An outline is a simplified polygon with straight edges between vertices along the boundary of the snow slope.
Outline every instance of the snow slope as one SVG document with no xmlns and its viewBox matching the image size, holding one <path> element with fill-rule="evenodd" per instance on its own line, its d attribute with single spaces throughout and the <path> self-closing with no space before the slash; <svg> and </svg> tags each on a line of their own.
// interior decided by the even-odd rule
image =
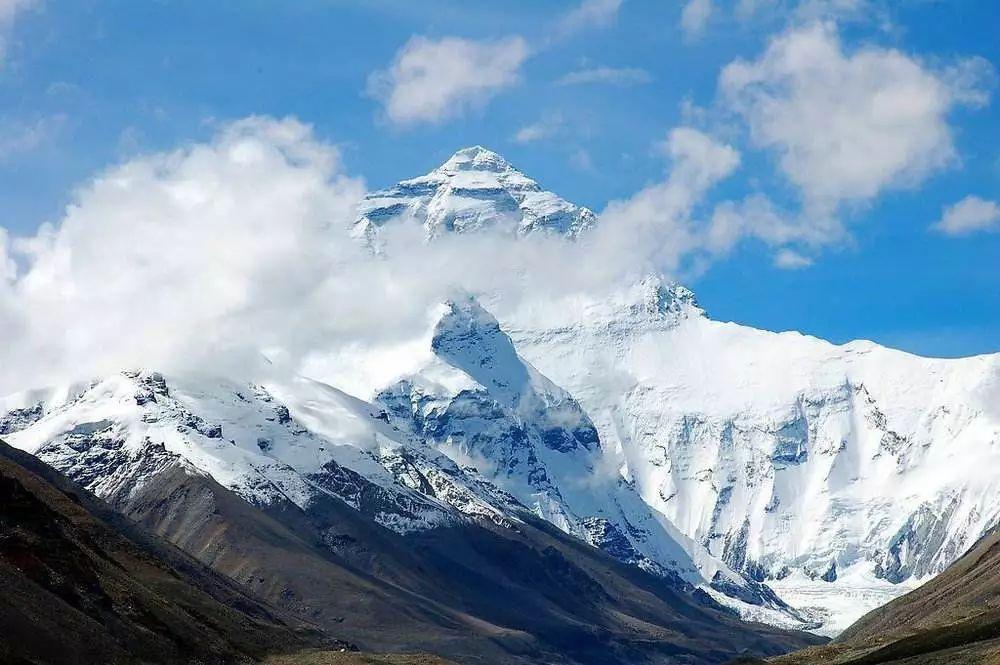
<svg viewBox="0 0 1000 665">
<path fill-rule="evenodd" d="M 944 569 L 1000 519 L 1000 506 L 995 501 L 1000 483 L 1000 355 L 953 360 L 926 359 L 861 341 L 839 346 L 796 333 L 773 333 L 708 319 L 687 290 L 650 279 L 611 298 L 573 304 L 560 315 L 550 309 L 542 326 L 535 312 L 511 313 L 510 333 L 522 355 L 576 397 L 595 424 L 605 445 L 621 456 L 624 476 L 633 482 L 647 504 L 670 519 L 679 530 L 736 569 L 771 585 L 791 604 L 827 615 L 825 632 L 833 634 L 870 609 Z"/>
<path fill-rule="evenodd" d="M 282 498 L 304 508 L 321 492 L 337 497 L 380 524 L 401 533 L 446 525 L 462 518 L 485 518 L 504 525 L 525 510 L 510 496 L 458 467 L 444 456 L 397 433 L 370 406 L 331 387 L 304 379 L 285 385 L 250 385 L 202 377 L 167 377 L 155 372 L 128 371 L 86 384 L 22 393 L 0 401 L 0 435 L 12 445 L 36 455 L 103 498 L 126 497 L 166 467 L 177 466 L 210 476 L 251 503 L 261 505 Z"/>
</svg>

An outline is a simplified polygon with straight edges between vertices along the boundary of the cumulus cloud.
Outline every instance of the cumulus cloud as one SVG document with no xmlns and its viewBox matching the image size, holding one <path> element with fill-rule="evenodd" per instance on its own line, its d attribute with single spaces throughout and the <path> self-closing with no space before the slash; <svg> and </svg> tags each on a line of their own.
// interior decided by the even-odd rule
<svg viewBox="0 0 1000 665">
<path fill-rule="evenodd" d="M 606 26 L 614 21 L 622 4 L 622 0 L 583 0 L 583 2 L 561 18 L 557 27 L 557 32 L 565 36 L 590 28 Z"/>
<path fill-rule="evenodd" d="M 261 347 L 295 345 L 317 312 L 314 298 L 333 297 L 337 291 L 324 291 L 330 266 L 350 259 L 354 249 L 329 232 L 350 217 L 353 204 L 363 192 L 363 182 L 342 174 L 337 150 L 312 140 L 308 127 L 292 120 L 278 121 L 252 118 L 226 126 L 211 143 L 139 158 L 102 173 L 79 190 L 58 225 L 45 226 L 34 236 L 0 244 L 0 327 L 6 332 L 0 355 L 7 381 L 28 377 L 31 385 L 58 378 L 61 372 L 77 368 L 85 373 L 111 371 L 136 363 L 168 366 L 181 357 L 193 363 L 210 362 L 216 353 L 242 363 L 256 352 L 241 347 L 251 335 Z"/>
<path fill-rule="evenodd" d="M 936 71 L 917 59 L 899 51 L 869 46 L 850 52 L 844 48 L 834 25 L 825 22 L 789 30 L 772 40 L 763 54 L 755 61 L 738 60 L 724 67 L 718 84 L 724 105 L 747 122 L 752 144 L 775 152 L 782 172 L 801 192 L 805 216 L 831 232 L 830 240 L 843 235 L 835 217 L 841 203 L 868 201 L 888 188 L 912 187 L 956 160 L 948 114 L 956 105 L 981 102 L 985 93 L 977 84 L 985 66 L 977 59 L 943 71 Z"/>
<path fill-rule="evenodd" d="M 706 245 L 706 239 L 691 219 L 694 209 L 711 187 L 731 174 L 740 164 L 740 156 L 737 150 L 690 126 L 672 129 L 661 149 L 671 162 L 671 170 L 664 181 L 647 186 L 628 199 L 611 202 L 601 214 L 602 223 L 599 229 L 604 241 L 621 253 L 641 256 L 644 252 L 637 244 L 652 242 L 653 264 L 676 269 L 687 254 Z"/>
<path fill-rule="evenodd" d="M 700 36 L 704 31 L 713 12 L 713 5 L 712 0 L 689 0 L 682 9 L 680 21 L 681 28 L 685 36 L 690 39 L 694 39 Z"/>
<path fill-rule="evenodd" d="M 592 68 L 581 69 L 568 73 L 557 80 L 557 85 L 604 84 L 626 86 L 644 84 L 651 81 L 652 77 L 646 70 L 638 68 L 617 68 L 601 66 Z"/>
<path fill-rule="evenodd" d="M 611 202 L 602 213 L 600 233 L 608 234 L 601 241 L 613 246 L 652 242 L 646 253 L 651 259 L 645 264 L 649 270 L 665 270 L 690 274 L 700 272 L 712 262 L 727 255 L 743 241 L 755 240 L 775 249 L 775 266 L 788 269 L 800 268 L 811 264 L 813 260 L 808 254 L 842 232 L 836 220 L 818 220 L 796 215 L 778 206 L 764 194 L 754 193 L 737 200 L 722 200 L 707 207 L 707 193 L 718 183 L 729 177 L 740 166 L 741 156 L 736 148 L 692 127 L 678 127 L 671 131 L 660 149 L 670 160 L 671 168 L 665 180 L 648 186 L 627 199 Z M 641 248 L 635 246 L 619 251 L 625 255 L 645 256 Z"/>
<path fill-rule="evenodd" d="M 1000 231 L 1000 206 L 996 201 L 988 200 L 970 195 L 943 210 L 942 217 L 932 228 L 944 234 L 954 236 L 962 236 L 984 231 Z"/>
<path fill-rule="evenodd" d="M 742 240 L 751 238 L 762 241 L 769 246 L 778 247 L 792 243 L 809 245 L 814 243 L 816 231 L 812 225 L 806 224 L 788 212 L 777 207 L 771 199 L 757 192 L 740 200 L 727 200 L 716 204 L 707 224 L 705 247 L 715 256 L 724 255 L 730 251 Z"/>
<path fill-rule="evenodd" d="M 530 52 L 525 40 L 518 36 L 497 40 L 478 41 L 454 37 L 447 37 L 436 40 L 418 36 L 411 39 L 399 50 L 389 68 L 372 74 L 368 82 L 368 93 L 382 103 L 386 117 L 395 124 L 405 126 L 424 122 L 435 123 L 459 116 L 469 109 L 483 106 L 500 91 L 518 82 L 521 68 Z"/>
</svg>

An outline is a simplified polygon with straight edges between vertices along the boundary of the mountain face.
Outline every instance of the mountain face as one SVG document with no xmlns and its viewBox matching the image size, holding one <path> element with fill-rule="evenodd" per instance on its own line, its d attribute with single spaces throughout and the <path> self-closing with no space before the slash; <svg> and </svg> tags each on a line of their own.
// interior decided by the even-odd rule
<svg viewBox="0 0 1000 665">
<path fill-rule="evenodd" d="M 8 438 L 106 499 L 115 509 L 239 583 L 254 596 L 322 628 L 329 635 L 373 651 L 419 650 L 442 654 L 462 662 L 669 663 L 681 655 L 691 663 L 721 663 L 744 650 L 771 656 L 811 642 L 804 635 L 743 623 L 704 594 L 699 594 L 674 579 L 625 564 L 539 519 L 512 494 L 468 466 L 459 466 L 426 441 L 395 425 L 387 411 L 310 380 L 263 386 L 145 372 L 127 372 L 90 383 L 10 397 L 1 409 Z M 579 418 L 567 432 L 554 433 L 551 413 L 539 419 L 557 447 L 592 446 L 582 414 L 567 395 L 536 375 L 539 399 L 561 400 L 554 410 Z M 513 386 L 514 373 L 499 371 L 492 375 L 504 405 L 522 401 L 502 386 Z M 447 316 L 442 328 L 456 330 Z"/>
<path fill-rule="evenodd" d="M 32 457 L 0 442 L 0 661 L 6 663 L 248 663 L 269 653 L 285 652 L 323 643 L 318 633 L 294 622 L 287 623 L 266 607 L 254 601 L 233 582 L 210 571 L 174 547 L 129 523 L 82 489 Z"/>
<path fill-rule="evenodd" d="M 689 289 L 655 276 L 607 292 L 507 306 L 462 299 L 443 304 L 405 362 L 379 348 L 360 360 L 398 368 L 398 376 L 350 396 L 334 387 L 343 377 L 313 373 L 311 379 L 242 381 L 130 371 L 75 385 L 25 392 L 0 400 L 0 436 L 38 456 L 133 518 L 272 603 L 366 649 L 420 649 L 460 658 L 476 654 L 493 662 L 666 662 L 671 649 L 697 663 L 723 660 L 746 648 L 770 655 L 803 638 L 737 623 L 730 616 L 835 634 L 862 614 L 942 571 L 1000 519 L 994 465 L 1000 448 L 1000 355 L 947 361 L 920 358 L 859 341 L 841 347 L 795 333 L 777 334 L 710 320 Z M 542 232 L 573 240 L 597 223 L 593 214 L 542 190 L 493 152 L 469 147 L 427 175 L 368 196 L 354 231 L 377 252 L 379 232 L 392 224 L 422 223 L 429 243 L 444 234 L 495 230 L 523 237 Z"/>
<path fill-rule="evenodd" d="M 802 616 L 823 624 L 821 632 L 834 635 L 862 614 L 942 571 L 1000 519 L 1000 510 L 991 499 L 999 490 L 994 475 L 984 471 L 996 461 L 1000 424 L 1000 355 L 950 360 L 920 358 L 862 341 L 839 346 L 795 333 L 773 333 L 709 319 L 686 288 L 652 277 L 605 294 L 496 312 L 519 355 L 574 398 L 598 433 L 601 468 L 615 468 L 657 519 L 665 518 L 692 561 L 722 561 L 723 567 L 771 587 Z M 390 190 L 397 210 L 421 209 L 428 199 L 402 185 Z M 471 152 L 502 171 L 509 168 L 501 158 L 477 148 L 461 151 L 448 163 L 469 161 Z M 435 188 L 436 209 L 463 208 L 464 197 Z M 411 182 L 442 181 L 441 169 Z M 399 392 L 398 387 L 373 387 L 373 394 Z M 703 564 L 702 577 L 711 581 L 715 574 Z M 576 527 L 549 515 L 570 532 Z M 757 614 L 761 620 L 776 620 L 772 613 Z"/>
<path fill-rule="evenodd" d="M 529 317 L 511 316 L 509 333 L 523 356 L 574 396 L 594 423 L 605 447 L 619 450 L 624 474 L 647 504 L 700 546 L 747 576 L 767 583 L 789 604 L 823 618 L 831 635 L 867 611 L 942 571 L 998 521 L 1000 477 L 988 470 L 997 462 L 1000 437 L 1000 355 L 950 360 L 925 359 L 863 342 L 837 346 L 795 333 L 771 333 L 709 319 L 683 291 L 679 297 L 654 279 L 633 288 L 631 295 L 592 303 L 568 315 L 566 325 L 535 325 Z M 615 383 L 595 382 L 592 377 L 613 374 Z"/>
<path fill-rule="evenodd" d="M 950 665 L 976 665 L 1000 661 L 1000 536 L 995 529 L 942 573 L 917 589 L 869 613 L 845 631 L 831 644 L 798 652 L 775 660 L 784 665 L 824 662 L 833 665 L 911 663 Z"/>
<path fill-rule="evenodd" d="M 470 460 L 477 473 L 511 494 L 532 513 L 624 561 L 685 587 L 702 586 L 720 601 L 737 607 L 745 616 L 766 617 L 775 623 L 800 627 L 806 620 L 783 602 L 768 587 L 738 573 L 697 546 L 644 502 L 634 486 L 607 464 L 598 430 L 577 401 L 522 358 L 495 318 L 473 300 L 447 303 L 430 340 L 432 352 L 420 367 L 377 393 L 373 402 L 384 410 L 390 423 L 411 435 L 424 440 L 451 459 Z"/>
<path fill-rule="evenodd" d="M 422 224 L 429 238 L 449 233 L 462 233 L 491 230 L 523 236 L 539 232 L 574 238 L 595 224 L 597 219 L 590 210 L 567 202 L 551 192 L 542 190 L 538 184 L 515 169 L 495 152 L 476 146 L 459 151 L 438 168 L 423 176 L 400 182 L 394 187 L 369 194 L 362 203 L 353 232 L 376 247 L 379 229 L 387 223 L 404 221 Z"/>
</svg>

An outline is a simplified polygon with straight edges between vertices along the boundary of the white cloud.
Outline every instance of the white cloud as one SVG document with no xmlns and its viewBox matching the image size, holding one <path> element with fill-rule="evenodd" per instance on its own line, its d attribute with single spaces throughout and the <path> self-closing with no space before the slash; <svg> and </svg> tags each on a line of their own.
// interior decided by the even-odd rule
<svg viewBox="0 0 1000 665">
<path fill-rule="evenodd" d="M 941 218 L 932 228 L 947 235 L 956 236 L 961 236 L 983 231 L 1000 231 L 1000 205 L 995 201 L 987 200 L 971 195 L 944 209 Z"/>
<path fill-rule="evenodd" d="M 754 194 L 737 201 L 723 201 L 715 205 L 705 231 L 704 247 L 714 256 L 721 256 L 732 250 L 737 243 L 747 238 L 753 238 L 761 241 L 770 246 L 781 246 L 790 243 L 809 243 L 814 232 L 811 228 L 779 208 L 767 197 L 761 194 Z"/>
<path fill-rule="evenodd" d="M 516 36 L 494 41 L 477 41 L 453 37 L 434 40 L 419 36 L 412 39 L 398 51 L 392 64 L 387 70 L 375 72 L 369 79 L 367 92 L 383 103 L 386 116 L 393 123 L 404 126 L 424 122 L 435 123 L 461 115 L 470 108 L 483 106 L 501 90 L 518 82 L 521 68 L 529 53 L 528 45 L 523 38 Z"/>
<path fill-rule="evenodd" d="M 526 125 L 517 130 L 514 134 L 514 142 L 524 144 L 551 138 L 559 133 L 563 127 L 563 119 L 561 114 L 555 113 L 546 116 L 535 122 Z"/>
<path fill-rule="evenodd" d="M 735 10 L 736 16 L 741 20 L 746 20 L 762 12 L 775 6 L 778 0 L 738 0 Z"/>
<path fill-rule="evenodd" d="M 672 130 L 661 148 L 671 161 L 671 169 L 665 181 L 647 186 L 628 199 L 610 202 L 601 215 L 602 224 L 597 228 L 603 242 L 616 248 L 615 253 L 639 257 L 648 254 L 652 265 L 675 269 L 686 255 L 705 247 L 708 241 L 692 220 L 694 209 L 713 185 L 729 176 L 739 166 L 740 158 L 738 151 L 693 128 L 680 127 Z"/>
<path fill-rule="evenodd" d="M 682 190 L 688 193 L 688 198 L 693 201 L 714 184 L 728 176 L 739 166 L 740 160 L 739 152 L 731 146 L 722 143 L 701 131 L 688 127 L 679 127 L 670 131 L 667 141 L 660 148 L 673 160 L 674 168 L 671 174 L 671 180 Z"/>
<path fill-rule="evenodd" d="M 976 87 L 969 72 L 982 68 L 982 63 L 937 73 L 914 58 L 896 50 L 868 47 L 846 53 L 833 24 L 817 24 L 791 30 L 775 38 L 757 61 L 735 61 L 724 68 L 719 81 L 723 101 L 747 122 L 753 144 L 776 152 L 782 172 L 801 191 L 806 213 L 836 233 L 837 225 L 831 221 L 842 202 L 869 200 L 887 188 L 912 186 L 956 160 L 947 114 L 956 104 L 973 102 Z"/>
<path fill-rule="evenodd" d="M 522 127 L 515 133 L 514 138 L 515 142 L 524 144 L 536 141 L 548 137 L 551 133 L 551 128 L 543 122 L 539 121 Z"/>
<path fill-rule="evenodd" d="M 851 20 L 884 19 L 884 11 L 869 0 L 739 0 L 734 7 L 737 19 L 745 21 L 755 17 L 783 17 L 793 22 L 799 22 L 831 19 L 840 21 Z"/>
<path fill-rule="evenodd" d="M 741 159 L 737 149 L 689 126 L 672 129 L 661 149 L 671 162 L 671 170 L 664 181 L 647 186 L 628 199 L 611 202 L 601 214 L 602 223 L 597 234 L 608 246 L 634 244 L 630 249 L 619 248 L 611 253 L 647 258 L 646 266 L 675 271 L 699 272 L 711 262 L 728 254 L 744 240 L 756 240 L 776 250 L 775 265 L 787 269 L 801 268 L 813 263 L 808 251 L 843 235 L 836 219 L 817 219 L 791 214 L 775 205 L 771 199 L 759 192 L 737 200 L 723 200 L 705 209 L 707 194 L 715 185 L 730 176 L 739 166 Z M 650 245 L 645 252 L 638 244 Z"/>
<path fill-rule="evenodd" d="M 343 176 L 336 149 L 313 141 L 309 128 L 295 121 L 252 118 L 226 126 L 211 143 L 138 158 L 101 174 L 79 190 L 58 225 L 44 227 L 33 237 L 13 240 L 13 253 L 0 241 L 0 297 L 0 365 L 6 369 L 0 387 L 32 385 L 111 371 L 138 364 L 158 366 L 253 364 L 257 345 L 299 346 L 310 328 L 316 331 L 317 298 L 336 297 L 327 280 L 331 266 L 349 259 L 352 249 L 330 230 L 346 224 L 363 189 L 361 181 Z M 24 266 L 19 276 L 10 270 L 16 256 Z"/>
<path fill-rule="evenodd" d="M 572 85 L 597 83 L 624 86 L 644 84 L 652 80 L 651 76 L 646 70 L 638 68 L 616 68 L 603 66 L 573 71 L 556 80 L 558 85 Z"/>
<path fill-rule="evenodd" d="M 555 116 L 523 126 L 515 133 L 514 138 L 515 142 L 525 144 L 552 137 L 561 129 L 563 123 L 561 117 Z"/>
<path fill-rule="evenodd" d="M 579 147 L 570 152 L 569 163 L 575 168 L 582 171 L 594 171 L 594 165 L 593 160 L 589 152 L 585 148 Z"/>
<path fill-rule="evenodd" d="M 622 0 L 584 0 L 581 4 L 563 16 L 558 23 L 557 32 L 565 36 L 575 33 L 588 28 L 606 26 L 614 21 L 622 4 Z"/>
<path fill-rule="evenodd" d="M 794 250 L 788 249 L 782 249 L 775 255 L 774 262 L 775 266 L 787 270 L 795 270 L 804 268 L 814 264 L 812 259 Z"/>
<path fill-rule="evenodd" d="M 712 0 L 689 0 L 682 9 L 680 23 L 683 32 L 686 38 L 693 39 L 699 37 L 704 31 L 713 12 L 713 5 Z"/>
<path fill-rule="evenodd" d="M 875 13 L 876 11 L 868 0 L 801 0 L 795 10 L 796 19 L 805 20 L 830 19 L 844 19 L 861 17 Z"/>
</svg>

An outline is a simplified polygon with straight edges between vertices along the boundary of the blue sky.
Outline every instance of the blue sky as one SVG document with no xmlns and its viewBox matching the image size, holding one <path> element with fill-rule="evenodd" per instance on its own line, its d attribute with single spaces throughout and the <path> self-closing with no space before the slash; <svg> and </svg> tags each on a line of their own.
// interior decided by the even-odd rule
<svg viewBox="0 0 1000 665">
<path fill-rule="evenodd" d="M 76 188 L 100 171 L 135 156 L 208 139 L 220 123 L 250 115 L 293 116 L 313 126 L 319 138 L 340 146 L 347 171 L 375 188 L 428 171 L 464 144 L 482 144 L 497 150 L 543 186 L 598 211 L 663 179 L 671 164 L 661 148 L 672 127 L 691 126 L 740 153 L 739 167 L 715 185 L 698 204 L 706 218 L 718 203 L 760 194 L 802 228 L 819 217 L 835 219 L 844 232 L 782 242 L 753 230 L 683 275 L 713 317 L 775 330 L 796 329 L 839 342 L 863 337 L 922 354 L 956 356 L 1000 350 L 1000 228 L 989 204 L 1000 199 L 1000 113 L 996 98 L 996 70 L 1000 65 L 1000 6 L 991 1 L 742 0 L 541 2 L 268 2 L 0 1 L 4 48 L 0 79 L 0 195 L 5 205 L 1 224 L 14 236 L 32 234 L 43 221 L 58 223 Z M 905 60 L 919 85 L 948 87 L 941 110 L 895 131 L 911 131 L 889 146 L 907 153 L 873 176 L 872 188 L 849 178 L 830 193 L 811 140 L 828 127 L 753 129 L 754 113 L 764 102 L 752 86 L 727 99 L 719 75 L 734 60 L 751 64 L 757 84 L 773 95 L 781 66 L 764 59 L 770 43 L 817 27 L 844 62 L 820 65 L 864 94 L 892 81 L 868 81 L 854 57 L 871 52 L 882 68 L 871 72 L 892 79 L 896 55 Z M 396 119 L 370 82 L 374 72 L 388 72 L 415 35 L 434 45 L 449 37 L 471 44 L 522 44 L 508 80 L 478 93 L 460 93 L 449 107 Z M 950 233 L 931 230 L 946 209 L 971 196 L 983 205 Z M 794 269 L 777 267 L 774 257 L 789 247 L 812 263 Z M 806 150 L 806 164 L 784 165 L 782 156 Z M 573 71 L 604 80 L 565 85 Z M 921 137 L 929 128 L 946 134 L 930 147 Z M 849 141 L 858 134 L 838 121 Z"/>
</svg>

